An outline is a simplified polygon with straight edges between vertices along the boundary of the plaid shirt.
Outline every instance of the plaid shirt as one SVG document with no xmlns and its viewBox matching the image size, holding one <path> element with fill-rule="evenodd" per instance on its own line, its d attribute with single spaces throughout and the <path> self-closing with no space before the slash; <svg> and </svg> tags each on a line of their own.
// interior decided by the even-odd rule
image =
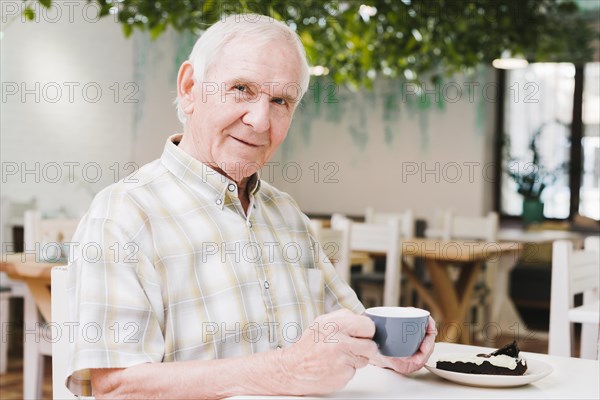
<svg viewBox="0 0 600 400">
<path fill-rule="evenodd" d="M 190 156 L 175 145 L 182 136 L 174 135 L 167 141 L 161 158 L 144 166 L 134 175 L 108 187 L 98 194 L 80 224 L 73 240 L 76 251 L 69 269 L 70 316 L 75 328 L 72 343 L 68 386 L 75 394 L 90 395 L 89 368 L 124 368 L 143 363 L 236 357 L 288 346 L 294 343 L 317 316 L 344 307 L 360 314 L 364 309 L 351 288 L 339 277 L 309 230 L 309 221 L 289 195 L 274 188 L 254 175 L 250 183 L 250 204 L 247 215 L 243 211 L 235 183 Z"/>
</svg>

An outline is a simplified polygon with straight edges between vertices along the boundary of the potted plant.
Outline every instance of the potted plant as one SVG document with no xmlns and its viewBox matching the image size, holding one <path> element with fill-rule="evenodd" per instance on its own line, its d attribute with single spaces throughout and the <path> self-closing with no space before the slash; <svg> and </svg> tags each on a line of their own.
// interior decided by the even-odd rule
<svg viewBox="0 0 600 400">
<path fill-rule="evenodd" d="M 543 221 L 544 217 L 544 204 L 542 200 L 542 193 L 549 186 L 553 185 L 560 176 L 568 171 L 569 164 L 567 160 L 550 167 L 548 162 L 544 162 L 541 156 L 538 142 L 543 131 L 550 123 L 544 123 L 534 132 L 529 142 L 528 148 L 529 152 L 525 159 L 518 159 L 514 157 L 508 157 L 509 161 L 507 170 L 507 174 L 513 179 L 517 187 L 517 191 L 523 198 L 523 206 L 522 217 L 525 224 L 529 224 Z M 557 120 L 553 122 L 566 127 L 564 123 Z"/>
</svg>

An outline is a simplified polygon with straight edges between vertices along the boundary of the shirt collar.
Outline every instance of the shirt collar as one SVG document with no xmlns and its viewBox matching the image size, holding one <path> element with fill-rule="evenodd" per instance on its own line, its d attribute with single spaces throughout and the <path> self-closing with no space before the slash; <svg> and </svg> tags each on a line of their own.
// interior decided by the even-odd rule
<svg viewBox="0 0 600 400">
<path fill-rule="evenodd" d="M 209 166 L 194 158 L 177 146 L 183 135 L 181 134 L 174 134 L 167 139 L 161 158 L 161 163 L 173 174 L 191 188 L 203 194 L 213 200 L 214 204 L 222 210 L 228 197 L 237 197 L 237 183 L 218 172 Z M 249 192 L 252 197 L 260 190 L 260 175 L 257 171 L 249 179 L 248 188 L 252 188 Z"/>
</svg>

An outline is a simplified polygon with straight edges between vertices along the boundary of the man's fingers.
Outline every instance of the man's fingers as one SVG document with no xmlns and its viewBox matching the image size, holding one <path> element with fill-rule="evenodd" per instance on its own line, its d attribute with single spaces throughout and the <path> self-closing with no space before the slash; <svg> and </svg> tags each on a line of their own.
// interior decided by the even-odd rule
<svg viewBox="0 0 600 400">
<path fill-rule="evenodd" d="M 347 316 L 343 321 L 343 324 L 340 326 L 342 331 L 349 336 L 357 338 L 362 338 L 371 339 L 375 333 L 375 326 L 372 320 L 365 316 L 353 314 L 351 316 Z"/>
<path fill-rule="evenodd" d="M 433 318 L 429 317 L 429 321 L 426 336 L 421 344 L 420 349 L 423 353 L 427 355 L 427 357 L 432 354 L 435 345 L 435 341 L 437 334 L 437 330 Z"/>
<path fill-rule="evenodd" d="M 375 332 L 375 326 L 372 320 L 366 316 L 354 314 L 354 313 L 346 309 L 342 309 L 331 313 L 323 315 L 319 318 L 320 322 L 331 323 L 335 324 L 338 331 L 352 337 L 361 338 L 372 338 Z"/>
<path fill-rule="evenodd" d="M 427 334 L 434 334 L 434 337 L 437 336 L 437 330 L 436 325 L 434 320 L 430 315 L 428 319 Z"/>
<path fill-rule="evenodd" d="M 378 353 L 378 349 L 376 343 L 369 339 L 349 338 L 349 345 L 350 351 L 354 356 L 358 356 L 363 357 L 369 359 L 375 357 Z"/>
<path fill-rule="evenodd" d="M 355 357 L 355 369 L 359 369 L 364 367 L 368 365 L 369 363 L 369 359 L 361 356 L 357 356 L 359 357 Z"/>
</svg>

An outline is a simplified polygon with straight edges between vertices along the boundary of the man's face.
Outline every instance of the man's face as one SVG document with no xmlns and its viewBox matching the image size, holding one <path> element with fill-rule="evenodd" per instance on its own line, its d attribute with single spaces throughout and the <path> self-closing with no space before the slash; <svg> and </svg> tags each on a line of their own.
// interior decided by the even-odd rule
<svg viewBox="0 0 600 400">
<path fill-rule="evenodd" d="M 299 79 L 300 75 L 299 58 L 292 45 L 284 40 L 277 40 L 260 47 L 253 47 L 252 42 L 239 39 L 227 44 L 216 57 L 215 61 L 207 70 L 204 81 L 195 83 L 193 90 L 193 113 L 189 114 L 185 134 L 191 134 L 193 139 L 194 156 L 204 163 L 217 167 L 238 182 L 254 173 L 268 161 L 285 138 L 296 106 L 299 99 Z"/>
</svg>

